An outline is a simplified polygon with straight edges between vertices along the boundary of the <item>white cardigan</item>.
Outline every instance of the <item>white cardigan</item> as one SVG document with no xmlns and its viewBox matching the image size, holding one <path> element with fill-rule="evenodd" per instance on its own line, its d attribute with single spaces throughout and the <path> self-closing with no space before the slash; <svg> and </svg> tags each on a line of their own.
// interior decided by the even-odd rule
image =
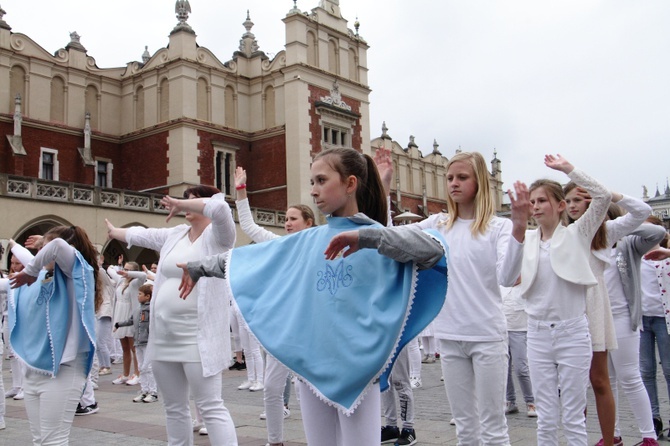
<svg viewBox="0 0 670 446">
<path fill-rule="evenodd" d="M 229 332 L 229 307 L 230 297 L 222 279 L 212 278 L 203 278 L 198 285 L 198 324 L 197 339 L 203 370 L 203 377 L 214 376 L 232 363 L 232 355 Z M 202 214 L 211 219 L 211 223 L 206 228 L 201 236 L 203 249 L 201 258 L 221 253 L 234 247 L 236 232 L 231 210 L 223 194 L 218 194 L 207 200 Z M 129 247 L 135 245 L 160 251 L 160 258 L 154 284 L 154 297 L 158 294 L 158 290 L 164 279 L 162 272 L 162 261 L 182 237 L 186 236 L 190 226 L 184 224 L 171 228 L 154 228 L 132 227 L 127 229 L 126 238 Z M 154 330 L 155 300 L 151 299 L 150 332 Z M 146 353 L 152 356 L 153 350 L 152 339 L 150 335 Z"/>
<path fill-rule="evenodd" d="M 581 171 L 574 169 L 568 176 L 578 185 L 586 189 L 591 196 L 592 200 L 585 214 L 574 223 L 567 226 L 560 225 L 556 227 L 551 239 L 550 259 L 553 272 L 565 280 L 580 285 L 596 285 L 597 281 L 590 267 L 589 260 L 591 253 L 591 242 L 596 232 L 603 221 L 608 209 L 611 199 L 611 193 L 596 181 Z M 534 281 L 538 270 L 541 229 L 526 231 L 521 273 L 522 279 L 520 286 L 520 293 L 524 297 Z"/>
</svg>

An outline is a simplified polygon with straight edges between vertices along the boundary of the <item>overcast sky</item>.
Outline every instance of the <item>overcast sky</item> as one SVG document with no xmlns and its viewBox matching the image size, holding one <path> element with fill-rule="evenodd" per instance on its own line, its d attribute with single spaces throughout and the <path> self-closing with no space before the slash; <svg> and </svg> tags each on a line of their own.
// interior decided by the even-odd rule
<svg viewBox="0 0 670 446">
<path fill-rule="evenodd" d="M 371 97 L 371 137 L 380 136 L 382 121 L 386 121 L 391 137 L 405 147 L 411 134 L 426 155 L 436 139 L 444 156 L 451 157 L 459 147 L 465 151 L 481 151 L 489 161 L 495 148 L 501 161 L 506 189 L 517 179 L 528 182 L 541 177 L 565 180 L 542 165 L 543 153 L 559 153 L 612 189 L 640 198 L 644 184 L 653 196 L 657 185 L 663 193 L 670 168 L 670 0 L 389 0 L 339 0 L 350 29 L 358 16 L 361 34 L 369 43 L 368 62 Z M 168 35 L 176 23 L 172 0 L 95 0 L 0 0 L 13 32 L 26 34 L 51 53 L 68 44 L 70 31 L 78 31 L 82 43 L 101 68 L 117 67 L 140 58 L 146 44 L 151 54 L 168 44 Z M 285 37 L 282 19 L 293 6 L 293 0 L 191 0 L 192 13 L 188 21 L 198 36 L 198 45 L 210 48 L 221 61 L 227 61 L 238 48 L 247 8 L 255 25 L 253 29 L 261 49 L 272 56 L 282 50 Z M 319 0 L 298 0 L 297 7 L 304 11 L 317 6 Z"/>
</svg>

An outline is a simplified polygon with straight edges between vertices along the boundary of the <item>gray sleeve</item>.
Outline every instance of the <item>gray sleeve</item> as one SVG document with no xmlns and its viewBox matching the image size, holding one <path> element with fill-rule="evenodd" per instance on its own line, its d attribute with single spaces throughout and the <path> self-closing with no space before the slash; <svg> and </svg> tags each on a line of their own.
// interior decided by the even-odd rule
<svg viewBox="0 0 670 446">
<path fill-rule="evenodd" d="M 387 227 L 385 228 L 364 228 L 359 230 L 359 247 L 375 249 L 381 254 L 402 263 L 406 263 L 412 261 L 416 262 L 419 269 L 428 269 L 435 265 L 444 254 L 444 249 L 439 241 L 417 227 Z"/>
<path fill-rule="evenodd" d="M 630 233 L 632 242 L 633 248 L 641 257 L 651 249 L 662 241 L 666 233 L 665 229 L 661 226 L 645 223 L 644 223 Z"/>
<path fill-rule="evenodd" d="M 203 277 L 208 277 L 225 278 L 225 263 L 226 253 L 224 253 L 206 257 L 199 261 L 188 262 L 187 267 L 190 277 L 196 282 Z"/>
</svg>

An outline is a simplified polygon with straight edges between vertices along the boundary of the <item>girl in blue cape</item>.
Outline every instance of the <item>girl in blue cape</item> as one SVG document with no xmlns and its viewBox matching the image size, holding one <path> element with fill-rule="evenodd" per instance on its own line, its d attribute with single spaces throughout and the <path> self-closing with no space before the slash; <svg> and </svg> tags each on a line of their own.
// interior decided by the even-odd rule
<svg viewBox="0 0 670 446">
<path fill-rule="evenodd" d="M 185 299 L 199 277 L 225 277 L 245 323 L 267 352 L 300 377 L 300 405 L 308 444 L 326 446 L 379 444 L 381 428 L 380 387 L 387 385 L 383 373 L 389 369 L 396 354 L 438 314 L 446 293 L 446 263 L 443 246 L 438 235 L 430 235 L 418 229 L 400 232 L 395 228 L 384 228 L 387 221 L 387 205 L 379 174 L 372 158 L 347 147 L 322 151 L 314 160 L 311 168 L 312 196 L 319 210 L 328 216 L 328 224 L 260 244 L 248 246 L 179 266 L 185 270 L 180 293 Z"/>
<path fill-rule="evenodd" d="M 95 300 L 101 298 L 96 287 L 97 273 L 96 260 L 97 252 L 83 229 L 76 227 L 58 226 L 47 232 L 43 238 L 38 237 L 37 245 L 41 247 L 37 255 L 28 262 L 23 270 L 10 276 L 11 287 L 16 289 L 8 307 L 10 339 L 16 355 L 27 365 L 24 381 L 25 405 L 34 444 L 67 445 L 72 421 L 93 361 L 95 350 Z"/>
</svg>

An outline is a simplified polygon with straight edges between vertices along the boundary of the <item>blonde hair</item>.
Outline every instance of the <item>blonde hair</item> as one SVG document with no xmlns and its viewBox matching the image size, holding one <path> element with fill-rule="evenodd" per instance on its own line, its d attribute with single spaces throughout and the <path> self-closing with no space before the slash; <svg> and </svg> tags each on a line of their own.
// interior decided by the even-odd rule
<svg viewBox="0 0 670 446">
<path fill-rule="evenodd" d="M 473 235 L 484 234 L 490 221 L 495 214 L 495 207 L 490 186 L 490 175 L 486 163 L 480 152 L 460 152 L 450 159 L 447 165 L 447 172 L 453 163 L 458 162 L 463 162 L 470 165 L 473 171 L 477 185 L 477 190 L 474 200 L 475 217 L 471 227 L 471 231 Z M 454 202 L 450 195 L 447 193 L 447 206 L 450 217 L 445 223 L 447 230 L 451 229 L 455 221 L 459 216 L 459 211 L 458 204 Z"/>
</svg>

